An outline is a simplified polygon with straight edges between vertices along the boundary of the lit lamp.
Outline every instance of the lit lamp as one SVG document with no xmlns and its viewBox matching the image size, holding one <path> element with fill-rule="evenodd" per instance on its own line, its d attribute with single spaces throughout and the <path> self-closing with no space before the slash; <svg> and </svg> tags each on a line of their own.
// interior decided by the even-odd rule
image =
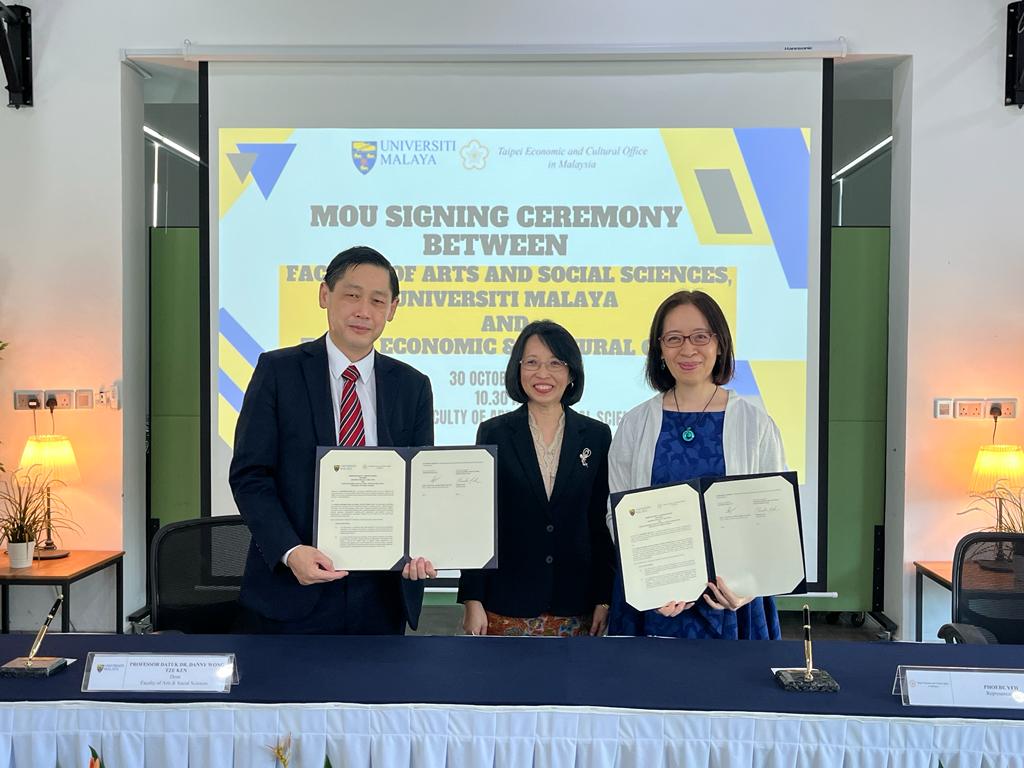
<svg viewBox="0 0 1024 768">
<path fill-rule="evenodd" d="M 50 478 L 46 488 L 46 541 L 36 548 L 35 557 L 39 559 L 56 559 L 69 556 L 69 552 L 65 550 L 58 550 L 52 538 L 51 519 L 50 483 L 56 480 L 66 484 L 78 481 L 80 476 L 73 448 L 68 437 L 61 435 L 50 434 L 29 436 L 19 463 L 21 468 L 36 466 Z"/>
<path fill-rule="evenodd" d="M 1020 446 L 992 444 L 980 447 L 975 460 L 969 494 L 979 496 L 990 496 L 993 490 L 1000 484 L 1014 490 L 1024 487 L 1024 451 Z M 1003 501 L 1001 495 L 996 494 L 995 499 L 997 531 L 1003 531 Z M 1001 544 L 997 547 L 996 562 L 1007 560 Z M 1009 562 L 1003 564 L 1009 569 Z"/>
</svg>

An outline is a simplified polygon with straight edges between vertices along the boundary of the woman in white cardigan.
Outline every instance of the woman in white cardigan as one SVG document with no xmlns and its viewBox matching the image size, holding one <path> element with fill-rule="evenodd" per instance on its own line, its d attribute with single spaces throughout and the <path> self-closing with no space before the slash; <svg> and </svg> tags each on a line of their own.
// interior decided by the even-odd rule
<svg viewBox="0 0 1024 768">
<path fill-rule="evenodd" d="M 609 486 L 611 493 L 649 486 L 686 481 L 697 477 L 750 474 L 785 470 L 783 451 L 779 428 L 761 406 L 723 387 L 732 379 L 735 365 L 732 338 L 724 313 L 714 299 L 700 291 L 680 291 L 665 299 L 652 320 L 646 369 L 647 380 L 659 394 L 629 411 L 618 426 L 609 454 Z M 620 576 L 615 584 L 608 634 L 705 638 L 776 639 L 780 637 L 778 615 L 771 597 L 736 596 L 724 581 L 709 582 L 707 591 L 697 603 L 672 602 L 657 610 L 640 612 L 625 604 Z"/>
</svg>

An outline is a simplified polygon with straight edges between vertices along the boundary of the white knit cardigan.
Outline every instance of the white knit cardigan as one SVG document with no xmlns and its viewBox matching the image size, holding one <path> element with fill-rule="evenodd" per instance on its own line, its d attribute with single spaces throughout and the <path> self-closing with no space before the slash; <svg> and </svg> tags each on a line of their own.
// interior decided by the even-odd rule
<svg viewBox="0 0 1024 768">
<path fill-rule="evenodd" d="M 758 403 L 726 390 L 728 394 L 723 429 L 723 447 L 726 475 L 739 475 L 785 471 L 785 464 L 781 434 L 776 424 Z M 650 486 L 655 449 L 662 425 L 663 393 L 659 393 L 629 411 L 620 422 L 613 438 L 609 453 L 609 491 L 613 493 Z M 610 530 L 612 530 L 610 504 L 606 519 Z"/>
</svg>

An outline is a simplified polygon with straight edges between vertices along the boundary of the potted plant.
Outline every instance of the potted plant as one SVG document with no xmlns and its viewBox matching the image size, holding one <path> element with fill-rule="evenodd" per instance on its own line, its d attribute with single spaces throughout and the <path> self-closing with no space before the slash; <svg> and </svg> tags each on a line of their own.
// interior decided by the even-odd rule
<svg viewBox="0 0 1024 768">
<path fill-rule="evenodd" d="M 1000 532 L 1024 534 L 1024 488 L 1013 488 L 1006 481 L 998 480 L 992 489 L 979 493 L 972 494 L 973 505 L 961 514 L 978 511 L 984 511 L 992 517 L 996 524 L 982 529 Z M 997 552 L 999 559 L 1012 559 L 1015 578 L 1024 580 L 1024 547 L 1021 551 Z"/>
<path fill-rule="evenodd" d="M 53 492 L 52 487 L 61 483 L 51 479 L 48 473 L 39 471 L 36 466 L 16 470 L 0 482 L 0 538 L 6 541 L 12 568 L 25 568 L 32 564 L 35 543 L 39 533 L 46 529 L 48 516 L 50 528 L 54 530 L 79 528 L 68 517 L 67 507 Z"/>
</svg>

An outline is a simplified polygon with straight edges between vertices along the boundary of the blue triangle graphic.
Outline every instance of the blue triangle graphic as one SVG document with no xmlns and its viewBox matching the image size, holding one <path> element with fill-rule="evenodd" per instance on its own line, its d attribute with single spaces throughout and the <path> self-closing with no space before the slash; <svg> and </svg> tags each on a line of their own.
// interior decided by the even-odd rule
<svg viewBox="0 0 1024 768">
<path fill-rule="evenodd" d="M 265 199 L 269 197 L 293 151 L 297 144 L 273 143 L 241 143 L 236 145 L 240 153 L 256 153 L 256 158 L 251 169 L 251 174 Z"/>
</svg>

